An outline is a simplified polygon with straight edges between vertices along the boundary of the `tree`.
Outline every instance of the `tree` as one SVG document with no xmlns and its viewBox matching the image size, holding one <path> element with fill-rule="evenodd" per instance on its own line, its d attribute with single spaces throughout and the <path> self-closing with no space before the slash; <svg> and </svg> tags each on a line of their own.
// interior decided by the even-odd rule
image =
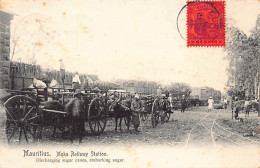
<svg viewBox="0 0 260 168">
<path fill-rule="evenodd" d="M 170 92 L 168 93 L 170 93 L 175 97 L 177 97 L 177 99 L 180 99 L 182 95 L 185 95 L 186 97 L 190 97 L 189 96 L 191 92 L 191 88 L 188 84 L 184 83 L 174 82 L 172 83 L 164 88 L 164 93 Z"/>
<path fill-rule="evenodd" d="M 227 30 L 226 41 L 226 46 L 224 50 L 227 52 L 227 58 L 229 62 L 229 66 L 227 70 L 228 74 L 228 78 L 227 85 L 230 87 L 228 92 L 231 96 L 235 95 L 244 100 L 245 96 L 251 97 L 249 96 L 257 96 L 257 92 L 259 84 L 259 64 L 260 42 L 259 24 L 260 22 L 260 16 L 259 14 L 256 24 L 249 37 L 245 36 L 247 35 L 237 28 L 228 24 Z"/>
<path fill-rule="evenodd" d="M 109 90 L 122 89 L 123 87 L 119 84 L 111 82 L 107 82 L 97 81 L 89 87 L 91 87 L 91 89 L 97 88 L 101 90 Z"/>
</svg>

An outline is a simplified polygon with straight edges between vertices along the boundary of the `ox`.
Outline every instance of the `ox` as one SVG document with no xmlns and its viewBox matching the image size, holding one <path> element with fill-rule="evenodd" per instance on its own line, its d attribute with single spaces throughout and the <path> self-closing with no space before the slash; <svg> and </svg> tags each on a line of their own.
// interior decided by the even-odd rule
<svg viewBox="0 0 260 168">
<path fill-rule="evenodd" d="M 121 127 L 122 120 L 124 117 L 127 128 L 127 130 L 129 130 L 131 118 L 132 113 L 130 109 L 131 105 L 131 100 L 127 100 L 129 99 L 126 100 L 116 101 L 115 105 L 113 106 L 115 121 L 115 131 L 117 132 L 118 127 L 119 126 L 119 130 L 121 133 L 121 130 L 122 132 Z M 118 120 L 119 118 L 119 124 L 118 126 Z"/>
</svg>

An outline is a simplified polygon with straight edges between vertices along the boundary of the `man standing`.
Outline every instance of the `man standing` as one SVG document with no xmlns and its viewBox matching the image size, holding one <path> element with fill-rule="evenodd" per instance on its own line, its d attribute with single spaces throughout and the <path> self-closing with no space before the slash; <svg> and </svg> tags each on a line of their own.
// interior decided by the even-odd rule
<svg viewBox="0 0 260 168">
<path fill-rule="evenodd" d="M 81 89 L 76 89 L 75 94 L 75 98 L 74 98 L 71 100 L 69 102 L 65 107 L 65 111 L 67 112 L 69 117 L 70 117 L 71 125 L 71 131 L 70 133 L 71 143 L 73 143 L 73 140 L 75 132 L 77 132 L 79 137 L 79 143 L 81 143 L 84 135 L 85 130 L 85 126 L 84 123 L 85 117 L 83 109 L 83 102 L 81 98 L 82 94 L 80 90 Z"/>
<path fill-rule="evenodd" d="M 168 100 L 170 103 L 171 111 L 173 106 L 172 103 L 172 94 L 169 94 Z"/>
<path fill-rule="evenodd" d="M 138 129 L 139 126 L 141 122 L 140 119 L 140 113 L 143 109 L 143 106 L 141 100 L 139 99 L 139 95 L 136 94 L 133 101 L 132 101 L 131 105 L 131 109 L 133 112 L 132 121 L 132 125 L 133 123 L 136 132 L 141 132 Z"/>
<path fill-rule="evenodd" d="M 211 96 L 208 100 L 208 112 L 212 110 L 213 110 L 213 105 L 214 101 Z"/>
<path fill-rule="evenodd" d="M 75 92 L 76 89 L 80 89 L 80 86 L 81 82 L 79 77 L 78 72 L 76 72 L 74 77 L 73 78 L 72 83 L 72 87 Z"/>
<path fill-rule="evenodd" d="M 165 118 L 166 118 L 168 112 L 171 111 L 170 101 L 169 103 L 167 95 L 168 94 L 164 95 L 166 94 L 162 94 L 162 98 L 160 102 L 161 109 L 163 110 L 163 113 L 159 114 L 161 115 L 161 122 L 163 123 L 165 122 Z M 168 95 L 169 97 L 169 94 Z"/>
<path fill-rule="evenodd" d="M 181 104 L 181 114 L 183 111 L 183 114 L 186 108 L 187 104 L 185 97 L 185 95 L 182 95 Z"/>
<path fill-rule="evenodd" d="M 63 63 L 62 59 L 60 59 L 60 78 L 62 83 L 62 87 L 65 88 L 64 84 L 65 74 L 65 67 Z"/>
<path fill-rule="evenodd" d="M 227 109 L 227 102 L 228 104 L 226 97 L 224 99 L 224 108 Z"/>
<path fill-rule="evenodd" d="M 246 118 L 248 116 L 249 118 L 250 104 L 249 100 L 247 97 L 244 104 L 245 116 Z"/>
</svg>

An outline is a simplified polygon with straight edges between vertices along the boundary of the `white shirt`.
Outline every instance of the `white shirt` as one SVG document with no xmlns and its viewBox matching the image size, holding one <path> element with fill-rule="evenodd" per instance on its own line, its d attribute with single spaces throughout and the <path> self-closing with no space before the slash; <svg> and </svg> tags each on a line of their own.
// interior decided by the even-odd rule
<svg viewBox="0 0 260 168">
<path fill-rule="evenodd" d="M 169 103 L 170 101 L 170 105 L 172 108 L 172 97 L 170 95 L 168 98 Z"/>
<path fill-rule="evenodd" d="M 249 101 L 246 100 L 244 106 L 245 107 L 247 107 L 249 105 Z"/>
<path fill-rule="evenodd" d="M 213 99 L 208 99 L 209 108 L 210 107 L 214 106 L 213 105 L 213 101 L 214 103 Z"/>
<path fill-rule="evenodd" d="M 76 74 L 73 78 L 72 82 L 79 82 L 77 83 L 81 84 L 80 80 L 79 75 Z"/>
</svg>

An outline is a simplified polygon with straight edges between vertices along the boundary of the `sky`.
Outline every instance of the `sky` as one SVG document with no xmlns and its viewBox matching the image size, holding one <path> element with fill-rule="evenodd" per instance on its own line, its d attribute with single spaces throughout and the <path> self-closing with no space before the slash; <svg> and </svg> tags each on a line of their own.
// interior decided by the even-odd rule
<svg viewBox="0 0 260 168">
<path fill-rule="evenodd" d="M 83 0 L 54 0 L 50 1 L 36 0 L 2 0 L 0 7 L 4 10 L 11 12 L 15 14 L 11 27 L 12 36 L 17 42 L 16 52 L 12 60 L 27 62 L 31 62 L 34 54 L 36 62 L 45 68 L 55 69 L 59 69 L 59 59 L 63 60 L 66 70 L 71 71 L 89 74 L 97 74 L 101 80 L 126 79 L 149 80 L 158 81 L 165 84 L 172 82 L 185 82 L 194 87 L 208 86 L 223 91 L 227 80 L 226 70 L 228 63 L 224 58 L 226 54 L 223 50 L 223 47 L 186 47 L 186 42 L 180 35 L 177 30 L 176 21 L 178 13 L 185 4 L 186 0 L 108 0 L 91 1 Z M 231 18 L 233 24 L 248 35 L 255 24 L 257 16 L 260 14 L 260 2 L 256 0 L 226 0 L 226 18 Z M 186 9 L 181 14 L 179 19 L 180 31 L 184 37 L 186 33 Z M 11 48 L 15 45 L 11 42 Z"/>
</svg>

